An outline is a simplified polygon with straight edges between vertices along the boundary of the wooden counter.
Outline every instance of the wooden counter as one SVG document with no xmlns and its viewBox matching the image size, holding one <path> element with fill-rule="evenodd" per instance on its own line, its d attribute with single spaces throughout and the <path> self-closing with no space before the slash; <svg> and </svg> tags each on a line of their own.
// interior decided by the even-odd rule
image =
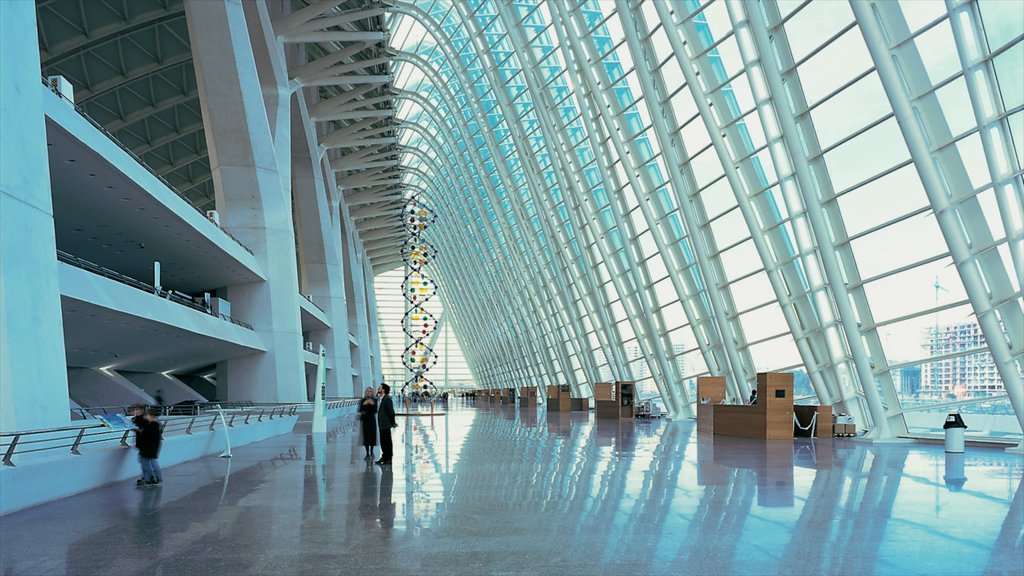
<svg viewBox="0 0 1024 576">
<path fill-rule="evenodd" d="M 538 405 L 538 391 L 536 387 L 525 387 L 520 389 L 519 408 L 536 408 Z"/>
<path fill-rule="evenodd" d="M 698 383 L 698 431 L 717 435 L 752 438 L 773 439 L 793 439 L 793 375 L 789 373 L 757 373 L 758 405 L 737 405 L 717 404 L 712 400 L 720 395 L 724 398 L 724 381 L 706 381 L 702 388 L 700 379 Z"/>
<path fill-rule="evenodd" d="M 571 410 L 571 394 L 569 385 L 562 385 L 558 386 L 547 386 L 547 405 L 549 411 L 562 411 L 567 412 Z"/>
<path fill-rule="evenodd" d="M 571 411 L 579 411 L 588 412 L 590 404 L 590 399 L 585 397 L 583 398 L 570 398 L 570 405 Z"/>
</svg>

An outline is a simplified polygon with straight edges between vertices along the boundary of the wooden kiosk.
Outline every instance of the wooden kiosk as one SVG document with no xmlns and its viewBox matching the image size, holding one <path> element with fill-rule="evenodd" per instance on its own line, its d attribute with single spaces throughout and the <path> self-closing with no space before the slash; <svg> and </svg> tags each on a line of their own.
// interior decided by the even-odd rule
<svg viewBox="0 0 1024 576">
<path fill-rule="evenodd" d="M 561 385 L 557 386 L 547 386 L 547 406 L 549 411 L 562 411 L 567 412 L 571 410 L 571 394 L 569 385 Z"/>
<path fill-rule="evenodd" d="M 794 435 L 793 412 L 793 373 L 757 373 L 757 391 L 758 403 L 754 405 L 732 405 L 716 403 L 725 398 L 725 383 L 722 377 L 698 378 L 698 430 L 716 435 L 768 439 L 792 439 Z"/>
<path fill-rule="evenodd" d="M 628 381 L 618 381 L 613 383 L 598 383 L 594 385 L 595 412 L 598 417 L 603 418 L 630 419 L 634 417 L 635 403 L 635 383 Z"/>
<path fill-rule="evenodd" d="M 529 387 L 520 388 L 519 408 L 536 408 L 538 405 L 538 389 L 534 386 Z"/>
<path fill-rule="evenodd" d="M 570 411 L 578 411 L 589 412 L 590 406 L 590 398 L 586 397 L 579 398 L 570 398 Z"/>
<path fill-rule="evenodd" d="M 503 405 L 515 405 L 516 401 L 516 388 L 508 388 L 500 390 L 500 403 Z"/>
</svg>

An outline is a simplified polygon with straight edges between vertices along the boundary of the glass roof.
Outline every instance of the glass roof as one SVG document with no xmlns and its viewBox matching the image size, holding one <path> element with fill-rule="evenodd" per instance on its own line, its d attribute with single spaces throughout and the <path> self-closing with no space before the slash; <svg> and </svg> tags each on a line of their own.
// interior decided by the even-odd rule
<svg viewBox="0 0 1024 576">
<path fill-rule="evenodd" d="M 644 396 L 659 396 L 673 416 L 691 415 L 696 376 L 727 375 L 732 399 L 746 398 L 756 371 L 793 371 L 799 398 L 836 405 L 879 433 L 901 435 L 932 431 L 952 404 L 985 420 L 984 434 L 1019 436 L 1024 400 L 1022 163 L 1024 158 L 1024 22 L 1019 6 L 1006 2 L 891 2 L 873 6 L 836 2 L 616 1 L 554 2 L 420 0 L 393 4 L 388 23 L 405 185 L 425 191 L 441 216 L 431 239 L 442 251 L 436 270 L 446 311 L 479 387 L 568 384 L 584 395 L 598 381 L 635 380 Z"/>
</svg>

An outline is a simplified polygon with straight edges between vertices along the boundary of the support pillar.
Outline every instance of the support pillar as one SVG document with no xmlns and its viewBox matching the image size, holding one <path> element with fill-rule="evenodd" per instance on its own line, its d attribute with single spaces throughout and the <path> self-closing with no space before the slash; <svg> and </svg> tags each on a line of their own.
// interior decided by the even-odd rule
<svg viewBox="0 0 1024 576">
<path fill-rule="evenodd" d="M 0 140 L 0 432 L 66 425 L 70 420 L 68 390 L 53 216 L 43 107 L 35 3 L 29 0 L 0 1 L 0 51 L 3 55 L 3 81 L 0 85 L 0 122 L 4 136 Z"/>
<path fill-rule="evenodd" d="M 217 204 L 224 228 L 253 250 L 267 281 L 229 287 L 225 290 L 234 315 L 252 324 L 263 340 L 268 352 L 229 360 L 218 367 L 218 398 L 286 402 L 306 401 L 294 233 L 289 196 L 281 180 L 276 150 L 241 0 L 210 0 L 185 4 Z M 275 125 L 276 133 L 288 133 L 286 128 Z M 271 82 L 273 77 L 264 75 L 264 80 Z"/>
<path fill-rule="evenodd" d="M 352 364 L 348 334 L 349 330 L 341 240 L 332 221 L 341 218 L 341 214 L 330 200 L 322 164 L 316 156 L 317 147 L 305 100 L 299 93 L 292 111 L 291 171 L 293 200 L 296 211 L 297 240 L 300 263 L 300 288 L 303 294 L 310 295 L 314 304 L 323 310 L 331 324 L 331 329 L 310 331 L 310 339 L 315 346 L 325 345 L 332 369 L 326 374 L 326 393 L 328 397 L 347 396 L 352 393 Z"/>
<path fill-rule="evenodd" d="M 375 387 L 369 359 L 370 341 L 366 310 L 366 294 L 361 249 L 354 230 L 354 224 L 350 221 L 342 233 L 345 262 L 345 282 L 349 321 L 349 329 L 354 336 L 357 344 L 351 355 L 352 362 L 354 395 L 361 396 L 365 387 Z"/>
</svg>

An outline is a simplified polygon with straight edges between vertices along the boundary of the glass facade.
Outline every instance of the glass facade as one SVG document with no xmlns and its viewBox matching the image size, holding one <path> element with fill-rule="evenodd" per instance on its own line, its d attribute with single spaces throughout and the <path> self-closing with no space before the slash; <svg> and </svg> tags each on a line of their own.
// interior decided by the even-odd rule
<svg viewBox="0 0 1024 576">
<path fill-rule="evenodd" d="M 1011 2 L 735 2 L 423 0 L 397 3 L 389 10 L 390 48 L 405 186 L 425 192 L 440 215 L 430 237 L 442 253 L 436 264 L 445 311 L 479 387 L 568 384 L 585 396 L 597 380 L 636 380 L 643 396 L 659 396 L 673 416 L 691 416 L 697 375 L 726 375 L 732 398 L 745 398 L 757 371 L 794 371 L 801 399 L 833 404 L 881 437 L 934 431 L 951 408 L 979 414 L 976 432 L 993 436 L 1021 436 L 1024 361 L 1022 152 L 1024 148 L 1024 29 L 1020 6 Z"/>
</svg>

